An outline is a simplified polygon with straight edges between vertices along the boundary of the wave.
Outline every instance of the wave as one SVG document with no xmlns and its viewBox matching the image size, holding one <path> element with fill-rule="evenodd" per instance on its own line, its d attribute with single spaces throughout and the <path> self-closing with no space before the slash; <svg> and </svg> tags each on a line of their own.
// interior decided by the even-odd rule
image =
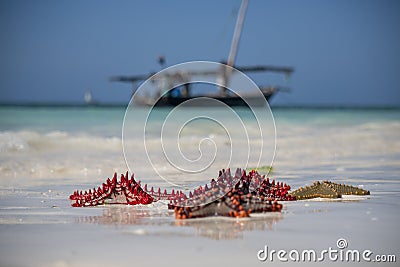
<svg viewBox="0 0 400 267">
<path fill-rule="evenodd" d="M 45 134 L 34 131 L 7 131 L 3 132 L 0 132 L 0 152 L 4 153 L 38 151 L 51 151 L 58 150 L 63 151 L 87 149 L 93 149 L 101 151 L 111 150 L 112 151 L 121 148 L 121 138 L 117 137 L 104 137 L 85 134 L 78 135 L 74 135 L 61 131 L 52 131 Z"/>
<path fill-rule="evenodd" d="M 42 132 L 31 130 L 20 131 L 0 131 L 0 186 L 36 185 L 41 182 L 48 185 L 50 180 L 61 179 L 74 184 L 90 183 L 97 184 L 115 172 L 126 172 L 127 166 L 123 153 L 121 136 L 101 136 L 87 132 L 79 133 L 72 133 L 64 131 L 54 131 Z M 341 175 L 352 168 L 360 174 L 360 168 L 388 169 L 392 165 L 397 171 L 399 166 L 398 161 L 400 157 L 400 141 L 397 136 L 400 131 L 400 121 L 390 121 L 368 122 L 351 125 L 322 126 L 317 124 L 307 124 L 277 123 L 277 149 L 273 169 L 293 171 L 300 169 L 309 169 L 315 174 L 318 168 L 327 172 L 337 172 Z M 139 147 L 143 143 L 143 139 L 134 135 L 130 140 L 124 140 L 124 144 L 129 152 L 133 152 L 132 159 L 129 163 L 139 178 L 151 178 L 155 176 L 151 172 L 146 153 L 141 153 Z M 147 144 L 149 150 L 153 150 L 156 156 L 154 161 L 158 168 L 166 170 L 170 167 L 160 151 L 160 138 L 155 135 L 150 138 Z M 198 148 L 198 141 L 205 136 L 193 130 L 186 135 L 181 140 L 182 150 Z M 218 150 L 218 155 L 224 154 L 223 150 L 229 148 L 229 140 L 225 135 L 218 132 L 206 135 L 219 143 L 226 145 Z M 167 138 L 168 146 L 174 145 L 175 138 Z M 250 138 L 250 143 L 256 146 L 260 144 Z M 229 167 L 243 167 L 240 162 Z M 273 145 L 268 142 L 267 147 Z M 217 171 L 212 169 L 211 174 Z M 205 152 L 209 147 L 205 146 Z"/>
<path fill-rule="evenodd" d="M 87 134 L 74 135 L 63 131 L 53 131 L 45 133 L 41 133 L 34 131 L 5 131 L 0 133 L 0 184 L 5 185 L 12 184 L 23 185 L 38 179 L 75 177 L 75 179 L 86 181 L 90 177 L 95 177 L 106 172 L 108 176 L 114 171 L 122 171 L 126 170 L 122 154 L 122 145 L 121 138 L 117 137 L 104 137 Z"/>
</svg>

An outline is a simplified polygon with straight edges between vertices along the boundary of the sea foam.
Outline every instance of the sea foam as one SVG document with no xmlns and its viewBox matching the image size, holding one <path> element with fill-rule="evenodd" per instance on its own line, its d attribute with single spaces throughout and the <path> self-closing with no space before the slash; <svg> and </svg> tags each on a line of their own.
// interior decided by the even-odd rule
<svg viewBox="0 0 400 267">
<path fill-rule="evenodd" d="M 45 133 L 41 133 L 34 131 L 8 131 L 4 132 L 0 132 L 0 185 L 13 184 L 28 184 L 36 178 L 46 179 L 47 178 L 72 178 L 79 179 L 90 176 L 104 175 L 102 170 L 107 170 L 107 174 L 111 174 L 115 170 L 122 170 L 125 165 L 123 160 L 121 138 L 119 137 L 106 137 L 83 134 L 75 135 L 60 131 L 53 131 Z"/>
</svg>

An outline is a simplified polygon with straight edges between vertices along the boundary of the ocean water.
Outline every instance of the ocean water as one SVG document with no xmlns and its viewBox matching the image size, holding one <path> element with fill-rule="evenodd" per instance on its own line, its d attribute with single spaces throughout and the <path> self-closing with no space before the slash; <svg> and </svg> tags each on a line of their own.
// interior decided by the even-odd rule
<svg viewBox="0 0 400 267">
<path fill-rule="evenodd" d="M 375 253 L 400 255 L 398 227 L 400 220 L 400 109 L 272 108 L 273 120 L 268 113 L 260 122 L 248 110 L 236 109 L 238 116 L 208 107 L 207 112 L 196 109 L 188 109 L 168 119 L 171 109 L 154 110 L 147 121 L 146 111 L 138 109 L 129 114 L 123 129 L 126 107 L 0 107 L 0 241 L 0 266 L 96 266 L 100 264 L 131 266 L 133 261 L 138 265 L 157 264 L 185 265 L 189 262 L 196 265 L 212 264 L 216 261 L 235 266 L 268 264 L 257 259 L 257 251 L 267 245 L 272 249 L 326 249 L 334 246 L 339 238 L 345 238 L 351 249 L 371 249 Z M 71 208 L 67 197 L 76 189 L 88 189 L 99 185 L 115 172 L 135 171 L 137 180 L 171 189 L 175 183 L 188 189 L 216 177 L 219 168 L 250 168 L 258 166 L 264 174 L 271 164 L 274 170 L 267 175 L 295 188 L 310 184 L 316 180 L 330 180 L 362 187 L 371 191 L 371 196 L 331 201 L 303 201 L 284 203 L 283 213 L 258 216 L 243 220 L 212 218 L 189 221 L 177 221 L 161 201 L 148 206 L 119 207 Z M 120 257 L 122 248 L 129 248 L 126 256 Z M 195 118 L 199 114 L 203 115 L 193 121 L 186 118 Z M 260 123 L 263 136 L 260 140 Z"/>
<path fill-rule="evenodd" d="M 219 168 L 247 168 L 274 165 L 274 174 L 296 179 L 304 175 L 348 178 L 355 177 L 368 179 L 379 178 L 376 174 L 383 173 L 385 179 L 397 179 L 400 155 L 400 109 L 333 109 L 277 108 L 273 110 L 274 122 L 269 119 L 257 122 L 266 126 L 262 129 L 265 136 L 259 138 L 260 130 L 251 112 L 244 109 L 236 109 L 241 118 L 209 108 L 208 119 L 197 119 L 186 125 L 177 116 L 193 118 L 204 113 L 201 109 L 189 109 L 177 114 L 163 125 L 171 109 L 160 109 L 153 111 L 147 120 L 145 135 L 143 122 L 148 114 L 140 109 L 129 115 L 130 128 L 122 141 L 125 107 L 0 107 L 0 186 L 35 185 L 40 182 L 51 183 L 58 183 L 57 179 L 62 179 L 68 183 L 90 183 L 102 180 L 116 171 L 124 172 L 128 169 L 140 173 L 143 178 L 152 181 L 153 177 L 158 175 L 150 169 L 156 168 L 160 175 L 178 176 L 184 173 L 175 168 L 174 164 L 191 171 L 204 169 L 205 175 L 213 177 Z M 263 149 L 264 157 L 258 163 L 260 151 L 261 141 L 265 141 Z M 199 166 L 190 165 L 187 161 L 197 161 Z M 182 132 L 173 131 L 183 126 Z M 173 162 L 182 157 L 183 162 Z M 174 150 L 179 144 L 181 151 Z M 139 150 L 145 145 L 146 151 Z M 163 129 L 163 139 L 159 138 Z M 243 133 L 243 124 L 247 131 Z M 276 133 L 271 129 L 276 126 Z"/>
</svg>

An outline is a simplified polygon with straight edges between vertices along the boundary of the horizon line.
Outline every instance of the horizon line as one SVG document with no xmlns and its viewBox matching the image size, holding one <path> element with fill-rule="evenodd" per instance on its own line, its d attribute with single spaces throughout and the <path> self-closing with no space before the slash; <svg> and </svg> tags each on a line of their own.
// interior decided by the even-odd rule
<svg viewBox="0 0 400 267">
<path fill-rule="evenodd" d="M 77 102 L 0 102 L 0 107 L 23 107 L 40 108 L 38 107 L 71 108 L 116 108 L 127 107 L 129 103 L 115 102 L 95 102 L 91 103 Z M 378 104 L 269 104 L 271 108 L 288 108 L 299 109 L 303 108 L 312 109 L 400 109 L 400 105 Z"/>
</svg>

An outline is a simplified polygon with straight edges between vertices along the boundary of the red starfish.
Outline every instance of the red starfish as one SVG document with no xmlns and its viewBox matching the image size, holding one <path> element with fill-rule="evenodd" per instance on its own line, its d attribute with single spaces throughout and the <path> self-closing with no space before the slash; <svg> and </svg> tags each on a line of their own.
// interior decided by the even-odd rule
<svg viewBox="0 0 400 267">
<path fill-rule="evenodd" d="M 143 204 L 148 204 L 161 199 L 170 201 L 167 208 L 175 210 L 176 218 L 183 219 L 219 215 L 219 216 L 242 217 L 248 217 L 251 212 L 257 212 L 280 211 L 283 205 L 277 203 L 276 200 L 295 200 L 287 192 L 291 189 L 286 184 L 271 182 L 264 176 L 259 175 L 257 171 L 251 171 L 247 176 L 245 171 L 237 169 L 234 176 L 232 176 L 229 169 L 220 171 L 217 179 L 212 179 L 210 183 L 199 187 L 191 192 L 189 192 L 189 197 L 181 191 L 161 192 L 160 187 L 156 192 L 152 187 L 149 191 L 146 184 L 142 190 L 140 183 L 135 181 L 133 174 L 129 181 L 127 172 L 126 175 L 121 174 L 120 181 L 117 181 L 117 174 L 115 173 L 113 179 L 108 178 L 101 188 L 85 191 L 84 193 L 76 191 L 70 196 L 70 200 L 73 201 L 72 206 L 77 207 L 94 206 L 102 204 L 126 204 L 130 205 Z"/>
</svg>

